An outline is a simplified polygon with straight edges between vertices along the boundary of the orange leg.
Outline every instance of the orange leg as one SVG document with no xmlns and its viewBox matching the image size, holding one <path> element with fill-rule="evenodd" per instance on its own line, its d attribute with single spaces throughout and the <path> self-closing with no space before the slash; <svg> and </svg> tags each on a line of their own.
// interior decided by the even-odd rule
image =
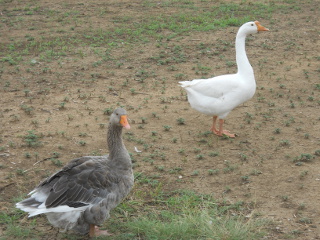
<svg viewBox="0 0 320 240">
<path fill-rule="evenodd" d="M 215 134 L 218 135 L 218 131 L 219 132 L 216 128 L 216 124 L 218 116 L 217 118 L 217 116 L 213 116 L 213 124 L 210 130 Z"/>
<path fill-rule="evenodd" d="M 94 224 L 90 224 L 89 235 L 90 238 L 96 236 L 108 236 L 113 235 L 111 234 L 106 230 L 100 230 L 99 227 L 95 226 Z"/>
<path fill-rule="evenodd" d="M 91 224 L 90 223 L 89 236 L 90 237 L 94 237 L 95 235 L 95 225 Z"/>
<path fill-rule="evenodd" d="M 235 134 L 231 134 L 228 130 L 223 130 L 224 119 L 223 121 L 223 119 L 219 119 L 219 131 L 216 127 L 216 123 L 218 118 L 217 116 L 213 116 L 213 124 L 210 130 L 215 134 L 219 136 L 221 136 L 225 135 L 232 138 L 235 138 Z"/>
<path fill-rule="evenodd" d="M 235 138 L 235 134 L 230 133 L 228 130 L 223 130 L 223 125 L 224 121 L 223 119 L 219 119 L 219 131 L 217 135 L 221 136 L 225 135 L 232 138 Z"/>
</svg>

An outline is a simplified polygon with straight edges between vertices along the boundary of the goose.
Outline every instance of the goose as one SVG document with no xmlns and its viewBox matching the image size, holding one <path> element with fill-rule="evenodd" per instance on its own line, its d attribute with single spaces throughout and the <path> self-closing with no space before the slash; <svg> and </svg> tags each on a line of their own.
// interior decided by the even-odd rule
<svg viewBox="0 0 320 240">
<path fill-rule="evenodd" d="M 117 108 L 111 115 L 108 128 L 107 138 L 109 151 L 109 155 L 99 156 L 86 156 L 71 160 L 66 166 L 39 184 L 34 190 L 29 193 L 30 197 L 16 204 L 17 208 L 29 213 L 29 217 L 35 216 L 41 214 L 45 214 L 48 220 L 53 226 L 67 230 L 73 230 L 77 233 L 82 234 L 89 234 L 90 237 L 102 235 L 111 235 L 105 230 L 100 230 L 98 226 L 102 224 L 106 219 L 110 217 L 109 211 L 116 207 L 125 196 L 129 193 L 133 186 L 134 181 L 131 158 L 122 140 L 122 128 L 130 129 L 126 111 L 121 108 Z"/>
<path fill-rule="evenodd" d="M 268 31 L 270 30 L 261 25 L 257 20 L 253 22 L 248 22 L 242 25 L 238 31 L 235 42 L 236 54 L 236 60 L 238 71 L 234 74 L 223 75 L 207 79 L 197 79 L 190 81 L 182 81 L 178 83 L 186 90 L 187 94 L 188 100 L 192 108 L 202 113 L 213 117 L 213 123 L 210 130 L 215 134 L 219 136 L 225 135 L 233 138 L 236 136 L 227 130 L 223 129 L 224 120 L 227 116 L 234 108 L 252 98 L 256 89 L 256 84 L 253 69 L 247 57 L 245 47 L 245 40 L 247 35 L 256 33 L 262 31 Z M 217 121 L 219 122 L 219 128 L 216 127 Z"/>
</svg>

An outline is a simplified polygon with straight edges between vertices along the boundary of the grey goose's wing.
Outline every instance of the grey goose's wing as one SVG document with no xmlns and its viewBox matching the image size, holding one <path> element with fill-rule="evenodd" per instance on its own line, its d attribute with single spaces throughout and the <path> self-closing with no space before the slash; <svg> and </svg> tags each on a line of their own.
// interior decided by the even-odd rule
<svg viewBox="0 0 320 240">
<path fill-rule="evenodd" d="M 37 189 L 49 193 L 45 203 L 46 207 L 49 208 L 65 205 L 76 208 L 99 202 L 109 194 L 108 188 L 112 185 L 113 180 L 111 179 L 105 163 L 107 156 L 89 156 L 76 159 L 73 160 L 60 171 L 56 173 L 40 184 Z"/>
</svg>

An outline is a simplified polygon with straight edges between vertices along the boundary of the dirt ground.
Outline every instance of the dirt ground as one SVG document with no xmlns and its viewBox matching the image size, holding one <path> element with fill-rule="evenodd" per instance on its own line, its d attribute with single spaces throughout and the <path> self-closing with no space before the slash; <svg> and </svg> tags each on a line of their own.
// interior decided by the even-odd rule
<svg viewBox="0 0 320 240">
<path fill-rule="evenodd" d="M 69 160 L 80 156 L 106 154 L 106 129 L 109 110 L 119 106 L 127 108 L 132 129 L 124 134 L 125 144 L 132 154 L 135 165 L 134 170 L 161 182 L 164 190 L 189 189 L 201 193 L 214 194 L 215 198 L 233 202 L 243 201 L 252 203 L 251 215 L 259 215 L 274 222 L 274 230 L 267 239 L 285 239 L 296 231 L 295 239 L 320 239 L 320 97 L 320 60 L 319 1 L 304 3 L 293 1 L 299 8 L 273 13 L 272 17 L 258 20 L 271 31 L 249 36 L 246 47 L 249 60 L 254 69 L 258 90 L 253 98 L 230 113 L 226 121 L 226 128 L 239 135 L 234 139 L 225 139 L 209 133 L 212 119 L 190 108 L 185 91 L 178 86 L 178 81 L 207 77 L 236 72 L 234 42 L 238 26 L 232 26 L 215 31 L 184 34 L 161 41 L 152 40 L 137 43 L 115 42 L 118 46 L 109 51 L 108 46 L 76 45 L 72 51 L 78 55 L 68 55 L 68 50 L 60 47 L 67 55 L 51 55 L 50 60 L 41 58 L 40 50 L 36 49 L 16 64 L 12 64 L 0 55 L 0 148 L 0 204 L 3 211 L 12 208 L 15 199 L 30 191 L 45 177 L 56 171 Z M 116 27 L 120 21 L 142 21 L 145 14 L 175 14 L 179 9 L 167 9 L 161 0 L 149 8 L 140 1 L 93 1 L 85 2 L 71 1 L 67 4 L 61 1 L 30 1 L 28 7 L 40 7 L 31 14 L 27 14 L 25 2 L 14 1 L 2 1 L 0 9 L 2 22 L 0 28 L 2 53 L 13 41 L 27 42 L 32 37 L 53 39 L 57 36 L 82 34 L 83 29 L 106 29 Z M 73 25 L 73 17 L 65 18 L 63 13 L 69 11 L 77 12 L 80 25 Z M 30 147 L 25 140 L 29 133 L 41 137 L 32 141 L 39 146 Z M 204 9 L 223 3 L 199 1 L 197 7 Z M 49 9 L 58 14 L 48 17 L 40 12 Z M 103 56 L 109 56 L 103 62 Z M 136 152 L 135 147 L 142 152 Z"/>
</svg>

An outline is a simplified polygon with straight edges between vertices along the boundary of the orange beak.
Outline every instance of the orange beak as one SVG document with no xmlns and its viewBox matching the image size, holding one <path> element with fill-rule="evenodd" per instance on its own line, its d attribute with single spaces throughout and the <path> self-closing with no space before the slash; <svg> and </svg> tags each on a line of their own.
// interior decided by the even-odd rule
<svg viewBox="0 0 320 240">
<path fill-rule="evenodd" d="M 256 24 L 258 29 L 256 30 L 261 31 L 269 31 L 269 29 L 264 27 L 265 26 L 260 25 L 259 21 L 255 21 L 255 25 Z"/>
<path fill-rule="evenodd" d="M 122 115 L 120 119 L 120 124 L 126 129 L 130 129 L 130 124 L 129 126 L 128 120 L 126 115 Z"/>
</svg>

